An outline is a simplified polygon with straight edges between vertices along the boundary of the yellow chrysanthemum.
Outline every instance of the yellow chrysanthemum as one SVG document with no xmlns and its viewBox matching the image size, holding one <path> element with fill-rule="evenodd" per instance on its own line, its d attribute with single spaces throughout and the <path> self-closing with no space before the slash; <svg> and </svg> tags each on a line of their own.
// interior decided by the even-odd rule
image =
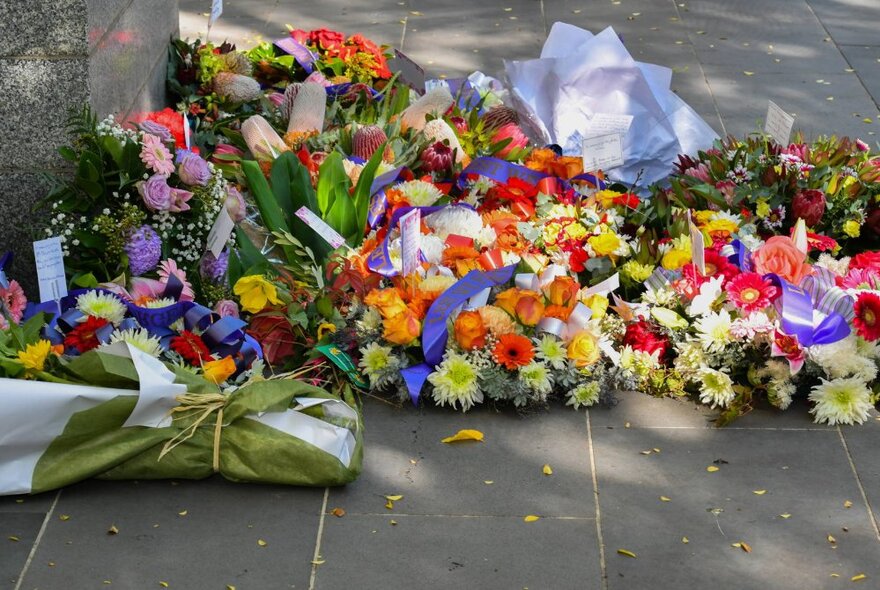
<svg viewBox="0 0 880 590">
<path fill-rule="evenodd" d="M 715 211 L 707 210 L 701 210 L 695 212 L 692 216 L 693 221 L 699 226 L 703 227 L 702 226 L 709 222 L 710 219 L 715 215 Z"/>
<path fill-rule="evenodd" d="M 260 311 L 270 303 L 274 305 L 283 303 L 277 296 L 277 290 L 274 284 L 267 280 L 261 275 L 250 275 L 241 278 L 237 281 L 234 287 L 234 292 L 240 299 L 241 306 L 243 310 L 251 313 L 256 313 Z"/>
<path fill-rule="evenodd" d="M 666 252 L 661 259 L 661 264 L 664 269 L 671 270 L 676 270 L 680 268 L 691 261 L 691 252 L 677 249 L 673 249 Z"/>
<path fill-rule="evenodd" d="M 737 231 L 738 225 L 732 220 L 724 218 L 717 218 L 711 220 L 703 226 L 704 231 L 709 233 L 718 232 L 722 232 L 733 233 Z"/>
<path fill-rule="evenodd" d="M 761 218 L 767 217 L 770 213 L 771 209 L 767 200 L 765 199 L 759 199 L 757 202 L 756 211 L 756 215 Z"/>
<path fill-rule="evenodd" d="M 52 345 L 50 341 L 42 339 L 36 343 L 27 345 L 26 350 L 18 352 L 18 360 L 23 365 L 26 370 L 40 371 L 44 370 L 46 360 L 52 349 Z"/>
</svg>

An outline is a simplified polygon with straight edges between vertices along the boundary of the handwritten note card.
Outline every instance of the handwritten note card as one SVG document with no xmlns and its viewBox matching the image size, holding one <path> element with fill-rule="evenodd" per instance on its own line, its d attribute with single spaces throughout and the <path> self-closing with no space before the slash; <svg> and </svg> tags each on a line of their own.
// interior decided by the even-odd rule
<svg viewBox="0 0 880 590">
<path fill-rule="evenodd" d="M 39 286 L 40 298 L 41 302 L 56 301 L 66 296 L 68 292 L 65 274 L 63 255 L 60 237 L 53 237 L 33 243 L 34 253 Z"/>
<path fill-rule="evenodd" d="M 767 101 L 769 102 L 767 114 L 764 128 L 766 133 L 772 137 L 778 144 L 786 146 L 788 145 L 795 118 L 772 101 Z"/>
<path fill-rule="evenodd" d="M 584 171 L 589 171 L 606 170 L 618 167 L 624 164 L 621 135 L 617 132 L 588 138 L 583 140 L 583 165 Z"/>
<path fill-rule="evenodd" d="M 234 228 L 234 222 L 225 207 L 223 207 L 209 233 L 207 240 L 207 249 L 213 254 L 215 258 L 218 258 L 225 247 L 231 235 Z"/>
</svg>

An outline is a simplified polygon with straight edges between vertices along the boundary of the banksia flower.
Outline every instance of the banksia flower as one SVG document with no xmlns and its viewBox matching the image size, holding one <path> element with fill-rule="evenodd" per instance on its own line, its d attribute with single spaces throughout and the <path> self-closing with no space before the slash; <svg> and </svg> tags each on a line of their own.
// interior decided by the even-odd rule
<svg viewBox="0 0 880 590">
<path fill-rule="evenodd" d="M 252 74 L 252 66 L 250 61 L 245 53 L 234 51 L 222 55 L 227 71 L 238 74 L 249 76 Z"/>
<path fill-rule="evenodd" d="M 436 142 L 427 147 L 420 155 L 423 171 L 430 173 L 446 173 L 451 170 L 453 162 L 453 153 L 451 148 L 442 142 Z"/>
<path fill-rule="evenodd" d="M 231 102 L 238 103 L 248 102 L 260 98 L 262 92 L 259 83 L 254 79 L 244 75 L 230 72 L 221 72 L 215 76 L 213 80 L 214 90 L 219 96 Z"/>
<path fill-rule="evenodd" d="M 290 96 L 288 113 L 289 117 L 287 132 L 307 133 L 315 131 L 319 133 L 323 130 L 327 97 L 325 89 L 320 83 L 296 83 L 288 86 L 285 94 Z"/>
<path fill-rule="evenodd" d="M 451 150 L 455 151 L 456 162 L 466 166 L 469 163 L 470 159 L 463 149 L 454 130 L 442 119 L 435 119 L 426 123 L 423 130 L 424 135 L 433 142 L 437 142 L 446 143 Z"/>
<path fill-rule="evenodd" d="M 359 127 L 355 132 L 352 138 L 352 155 L 365 160 L 369 160 L 380 145 L 387 141 L 387 136 L 381 127 L 373 125 Z"/>
<path fill-rule="evenodd" d="M 445 113 L 453 104 L 453 98 L 447 87 L 440 86 L 426 93 L 401 113 L 401 128 L 404 132 L 408 129 L 422 130 L 426 123 L 426 116 L 431 114 L 438 115 Z"/>
<path fill-rule="evenodd" d="M 483 118 L 484 128 L 489 131 L 498 129 L 509 123 L 519 124 L 519 114 L 513 109 L 503 105 L 499 105 L 489 110 Z"/>
<path fill-rule="evenodd" d="M 258 114 L 249 118 L 242 124 L 241 131 L 243 137 L 251 152 L 257 160 L 271 161 L 275 159 L 280 152 L 287 151 L 288 147 L 264 118 Z"/>
</svg>

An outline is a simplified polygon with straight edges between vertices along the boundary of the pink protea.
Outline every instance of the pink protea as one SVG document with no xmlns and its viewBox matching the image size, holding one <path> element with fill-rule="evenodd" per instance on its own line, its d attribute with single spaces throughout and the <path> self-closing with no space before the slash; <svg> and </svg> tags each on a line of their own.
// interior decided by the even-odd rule
<svg viewBox="0 0 880 590">
<path fill-rule="evenodd" d="M 491 140 L 493 144 L 500 142 L 506 139 L 512 139 L 509 143 L 494 155 L 501 158 L 506 158 L 513 150 L 522 148 L 528 145 L 528 139 L 519 126 L 513 123 L 509 123 L 502 126 L 496 131 Z"/>
<path fill-rule="evenodd" d="M 369 160 L 375 152 L 383 143 L 387 141 L 387 136 L 381 127 L 373 125 L 359 127 L 352 138 L 352 155 L 365 160 Z"/>
<path fill-rule="evenodd" d="M 435 142 L 427 147 L 420 155 L 423 171 L 431 173 L 445 173 L 451 170 L 453 162 L 453 151 L 449 146 L 441 142 Z"/>
<path fill-rule="evenodd" d="M 21 319 L 27 304 L 27 300 L 24 292 L 18 281 L 10 280 L 8 288 L 0 287 L 0 299 L 13 322 L 18 323 Z M 5 314 L 0 314 L 0 328 L 5 329 L 9 327 Z"/>
</svg>

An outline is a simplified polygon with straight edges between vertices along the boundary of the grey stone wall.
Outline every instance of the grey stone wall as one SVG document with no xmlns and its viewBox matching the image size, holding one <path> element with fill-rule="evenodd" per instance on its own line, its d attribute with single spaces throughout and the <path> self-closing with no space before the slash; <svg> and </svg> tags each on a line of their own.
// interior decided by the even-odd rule
<svg viewBox="0 0 880 590">
<path fill-rule="evenodd" d="M 36 298 L 33 267 L 31 241 L 40 222 L 33 206 L 45 195 L 49 185 L 45 175 L 64 175 L 67 171 L 56 149 L 67 142 L 64 125 L 70 111 L 88 102 L 100 117 L 111 113 L 124 119 L 135 112 L 165 107 L 164 84 L 168 39 L 178 31 L 178 0 L 28 0 L 24 2 L 0 0 L 0 252 L 13 249 L 17 257 L 10 274 L 24 284 L 30 298 Z"/>
</svg>

